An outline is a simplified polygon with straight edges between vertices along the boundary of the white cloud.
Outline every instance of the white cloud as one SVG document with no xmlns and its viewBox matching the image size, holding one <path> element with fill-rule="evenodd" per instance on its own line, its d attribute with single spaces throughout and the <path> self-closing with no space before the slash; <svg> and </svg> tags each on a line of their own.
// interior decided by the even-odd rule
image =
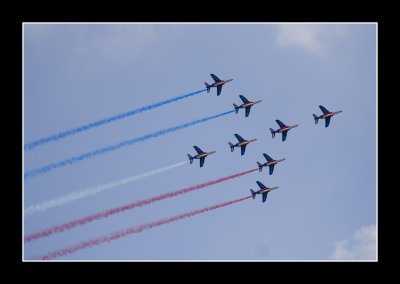
<svg viewBox="0 0 400 284">
<path fill-rule="evenodd" d="M 283 25 L 278 25 L 277 44 L 283 47 L 298 47 L 318 56 L 322 56 L 326 53 L 327 49 L 326 45 L 328 40 L 334 39 L 343 35 L 343 28 L 339 25 L 335 25 L 303 24 L 281 24 Z"/>
<path fill-rule="evenodd" d="M 368 226 L 363 226 L 357 231 L 353 235 L 349 240 L 343 240 L 335 243 L 335 250 L 333 255 L 333 259 L 342 260 L 377 260 L 376 249 L 376 225 L 370 225 Z"/>
</svg>

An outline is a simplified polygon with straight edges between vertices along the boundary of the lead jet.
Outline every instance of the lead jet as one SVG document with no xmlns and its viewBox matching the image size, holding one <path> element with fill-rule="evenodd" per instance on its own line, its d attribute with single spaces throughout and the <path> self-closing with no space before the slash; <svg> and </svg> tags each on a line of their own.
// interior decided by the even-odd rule
<svg viewBox="0 0 400 284">
<path fill-rule="evenodd" d="M 215 82 L 210 85 L 206 82 L 204 82 L 205 85 L 207 89 L 207 93 L 209 93 L 211 87 L 217 87 L 217 96 L 221 95 L 222 87 L 225 83 L 227 83 L 233 80 L 234 79 L 223 80 L 219 79 L 216 75 L 212 74 L 210 74 L 212 78 L 213 78 Z"/>
<path fill-rule="evenodd" d="M 234 147 L 240 147 L 241 149 L 241 155 L 244 155 L 246 148 L 246 146 L 252 142 L 256 141 L 258 139 L 253 139 L 247 140 L 243 139 L 239 134 L 234 134 L 237 139 L 239 142 L 234 145 L 232 143 L 228 142 L 228 143 L 230 147 L 232 153 L 234 151 Z"/>
<path fill-rule="evenodd" d="M 272 138 L 275 138 L 275 134 L 278 133 L 282 133 L 282 141 L 285 141 L 287 136 L 287 132 L 291 129 L 296 127 L 300 125 L 298 125 L 288 126 L 283 123 L 279 120 L 276 120 L 276 121 L 280 127 L 280 128 L 276 130 L 276 131 L 271 128 L 270 129 L 272 136 Z"/>
<path fill-rule="evenodd" d="M 196 151 L 198 154 L 193 157 L 189 154 L 187 154 L 189 158 L 190 162 L 191 165 L 194 159 L 200 159 L 200 167 L 203 167 L 205 159 L 207 156 L 212 154 L 216 152 L 216 151 L 205 152 L 201 150 L 198 146 L 193 146 Z"/>
<path fill-rule="evenodd" d="M 278 160 L 273 159 L 269 156 L 267 154 L 263 153 L 263 155 L 267 161 L 263 164 L 262 164 L 259 162 L 257 162 L 259 169 L 260 173 L 262 171 L 262 167 L 269 167 L 269 173 L 271 176 L 274 170 L 274 166 L 278 163 L 285 160 L 285 158 Z"/>
<path fill-rule="evenodd" d="M 315 124 L 317 124 L 319 119 L 325 119 L 325 127 L 328 127 L 330 122 L 331 117 L 337 114 L 342 112 L 341 110 L 333 112 L 328 111 L 324 106 L 320 105 L 319 107 L 323 113 L 321 116 L 318 116 L 314 114 L 313 115 L 315 122 Z"/>
<path fill-rule="evenodd" d="M 253 102 L 246 99 L 243 95 L 239 95 L 239 96 L 243 102 L 244 103 L 239 106 L 238 106 L 235 104 L 233 104 L 233 105 L 235 109 L 236 114 L 237 114 L 240 108 L 245 108 L 245 117 L 249 117 L 248 116 L 250 112 L 251 107 L 256 104 L 261 102 L 262 100 L 255 101 Z"/>
<path fill-rule="evenodd" d="M 256 192 L 251 189 L 250 189 L 253 199 L 255 199 L 256 194 L 262 194 L 262 202 L 264 203 L 266 201 L 268 193 L 269 192 L 278 188 L 279 187 L 275 187 L 269 188 L 267 187 L 259 181 L 256 181 L 258 185 L 260 188 L 261 189 Z"/>
</svg>

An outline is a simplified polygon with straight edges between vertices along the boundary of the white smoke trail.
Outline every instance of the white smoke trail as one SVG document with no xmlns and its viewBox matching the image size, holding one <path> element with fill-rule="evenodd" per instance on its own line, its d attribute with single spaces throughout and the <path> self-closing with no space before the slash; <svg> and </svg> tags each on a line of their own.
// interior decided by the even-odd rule
<svg viewBox="0 0 400 284">
<path fill-rule="evenodd" d="M 126 178 L 113 182 L 85 189 L 80 191 L 65 195 L 61 197 L 49 200 L 44 201 L 24 209 L 24 217 L 31 215 L 37 212 L 44 211 L 50 208 L 61 206 L 71 202 L 95 195 L 104 191 L 112 189 L 130 183 L 173 169 L 184 165 L 188 162 L 186 161 L 178 163 L 168 166 L 144 173 Z"/>
</svg>

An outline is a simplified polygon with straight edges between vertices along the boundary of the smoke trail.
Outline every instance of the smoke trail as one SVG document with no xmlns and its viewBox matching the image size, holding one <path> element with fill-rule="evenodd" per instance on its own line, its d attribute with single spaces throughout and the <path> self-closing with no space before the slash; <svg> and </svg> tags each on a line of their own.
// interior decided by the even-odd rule
<svg viewBox="0 0 400 284">
<path fill-rule="evenodd" d="M 61 197 L 50 200 L 44 201 L 40 203 L 33 205 L 25 209 L 24 212 L 25 217 L 28 215 L 32 215 L 37 212 L 44 211 L 50 208 L 55 207 L 61 206 L 90 196 L 95 195 L 104 191 L 108 190 L 148 177 L 182 166 L 188 163 L 185 161 L 165 167 L 161 168 L 148 172 L 126 178 L 113 182 L 90 188 L 77 192 L 65 195 Z"/>
<path fill-rule="evenodd" d="M 179 130 L 214 119 L 221 117 L 234 112 L 234 110 L 225 112 L 196 120 L 172 127 L 154 132 L 140 137 L 125 141 L 109 146 L 89 152 L 84 153 L 80 155 L 64 160 L 39 168 L 29 171 L 24 174 L 24 179 L 26 179 L 39 175 L 46 173 L 57 168 L 63 167 L 84 160 L 109 152 L 114 151 L 125 146 L 132 145 L 141 142 Z"/>
<path fill-rule="evenodd" d="M 46 260 L 52 259 L 74 253 L 74 252 L 94 246 L 113 241 L 131 234 L 137 233 L 176 221 L 195 216 L 195 215 L 203 213 L 238 203 L 251 198 L 251 195 L 246 197 L 242 198 L 223 203 L 200 209 L 199 209 L 186 213 L 163 219 L 153 222 L 149 223 L 123 230 L 114 232 L 110 234 L 99 237 L 98 238 L 82 242 L 78 244 L 58 250 L 49 253 L 41 257 L 41 259 Z"/>
<path fill-rule="evenodd" d="M 94 122 L 62 132 L 31 142 L 24 145 L 24 150 L 27 151 L 31 150 L 37 146 L 45 144 L 49 142 L 56 141 L 81 132 L 103 125 L 123 119 L 158 107 L 190 97 L 202 93 L 207 89 L 204 89 L 199 91 L 187 94 L 166 100 L 146 106 L 137 109 L 122 113 Z"/>
<path fill-rule="evenodd" d="M 243 172 L 239 173 L 229 176 L 197 185 L 176 191 L 163 194 L 147 199 L 128 204 L 91 215 L 59 225 L 51 227 L 35 233 L 29 235 L 24 238 L 24 242 L 30 242 L 41 238 L 50 236 L 54 234 L 62 232 L 66 230 L 72 229 L 77 226 L 81 226 L 91 222 L 106 218 L 115 214 L 119 213 L 149 204 L 155 202 L 159 201 L 196 190 L 212 185 L 245 175 L 252 172 L 259 170 L 257 169 L 253 169 Z"/>
</svg>

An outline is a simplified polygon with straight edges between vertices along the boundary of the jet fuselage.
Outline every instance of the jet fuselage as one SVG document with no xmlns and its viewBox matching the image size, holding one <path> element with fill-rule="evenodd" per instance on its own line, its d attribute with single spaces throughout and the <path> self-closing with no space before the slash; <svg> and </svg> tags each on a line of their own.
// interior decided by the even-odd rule
<svg viewBox="0 0 400 284">
<path fill-rule="evenodd" d="M 200 154 L 196 154 L 198 155 L 194 156 L 195 159 L 199 159 L 207 156 L 212 154 L 216 152 L 217 151 L 209 151 L 211 152 L 207 152 Z"/>
<path fill-rule="evenodd" d="M 274 165 L 280 162 L 285 160 L 285 158 L 278 160 L 274 160 L 264 163 L 265 167 L 266 166 Z"/>
<path fill-rule="evenodd" d="M 279 188 L 277 187 L 273 187 L 271 188 L 267 188 L 261 189 L 255 193 L 260 194 L 267 192 L 269 192 L 273 190 Z"/>
<path fill-rule="evenodd" d="M 250 144 L 250 143 L 255 141 L 258 139 L 250 139 L 252 140 L 248 140 L 240 142 L 239 141 L 236 145 L 235 143 L 235 147 L 239 147 Z"/>
<path fill-rule="evenodd" d="M 250 102 L 246 103 L 243 103 L 243 104 L 239 106 L 239 108 L 243 108 L 250 107 L 256 104 L 261 102 L 263 100 L 259 100 L 259 101 Z"/>
<path fill-rule="evenodd" d="M 230 79 L 226 80 L 222 80 L 218 82 L 215 82 L 211 84 L 212 87 L 216 87 L 224 85 L 224 84 L 229 82 L 233 80 L 234 79 Z"/>
<path fill-rule="evenodd" d="M 333 112 L 329 112 L 321 115 L 320 118 L 323 119 L 334 116 L 335 115 L 342 112 L 341 110 L 339 111 Z"/>
<path fill-rule="evenodd" d="M 289 130 L 298 126 L 299 125 L 294 125 L 292 126 L 288 126 L 278 129 L 278 132 L 281 133 Z"/>
</svg>

